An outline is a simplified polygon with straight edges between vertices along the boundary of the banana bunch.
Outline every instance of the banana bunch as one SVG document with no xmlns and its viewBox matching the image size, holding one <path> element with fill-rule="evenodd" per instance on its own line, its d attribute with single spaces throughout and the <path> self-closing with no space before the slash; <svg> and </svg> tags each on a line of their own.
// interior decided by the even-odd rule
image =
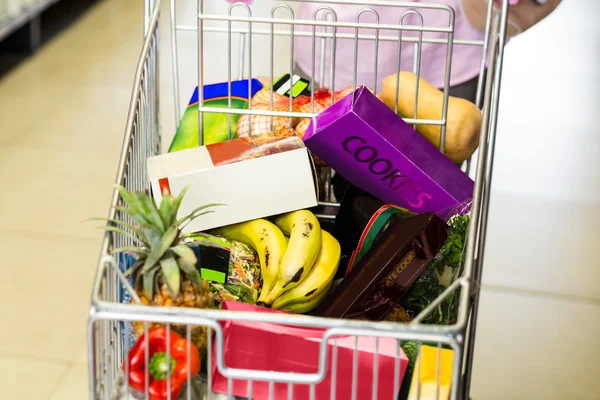
<svg viewBox="0 0 600 400">
<path fill-rule="evenodd" d="M 277 217 L 272 223 L 264 219 L 258 219 L 217 229 L 212 233 L 234 240 L 246 243 L 254 248 L 259 256 L 263 285 L 258 302 L 280 310 L 298 313 L 306 313 L 316 308 L 328 295 L 340 261 L 341 251 L 339 242 L 329 233 L 321 230 L 319 222 L 313 213 L 307 210 L 299 210 Z"/>
</svg>

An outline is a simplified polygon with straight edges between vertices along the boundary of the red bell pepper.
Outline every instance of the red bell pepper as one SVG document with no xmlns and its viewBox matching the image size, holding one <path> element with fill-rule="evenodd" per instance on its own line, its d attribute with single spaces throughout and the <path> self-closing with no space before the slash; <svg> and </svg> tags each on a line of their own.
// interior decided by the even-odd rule
<svg viewBox="0 0 600 400">
<path fill-rule="evenodd" d="M 147 334 L 141 337 L 129 352 L 128 360 L 129 372 L 128 380 L 130 387 L 143 393 L 146 391 L 146 381 L 148 377 L 148 395 L 151 400 L 167 400 L 169 389 L 168 384 L 169 368 L 170 370 L 170 399 L 175 400 L 190 377 L 194 377 L 200 371 L 200 360 L 196 346 L 172 331 L 167 334 L 166 328 L 159 327 L 150 329 Z M 146 362 L 146 351 L 148 351 L 148 366 Z M 168 362 L 167 351 L 170 355 L 170 366 Z M 169 341 L 167 348 L 167 337 Z"/>
</svg>

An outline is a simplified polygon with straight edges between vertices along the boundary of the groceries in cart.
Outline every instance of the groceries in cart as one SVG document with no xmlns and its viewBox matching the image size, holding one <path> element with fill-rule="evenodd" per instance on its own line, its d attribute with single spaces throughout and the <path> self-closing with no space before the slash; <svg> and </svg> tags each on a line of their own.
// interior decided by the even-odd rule
<svg viewBox="0 0 600 400">
<path fill-rule="evenodd" d="M 124 369 L 128 375 L 127 378 L 130 388 L 139 392 L 143 392 L 148 388 L 149 397 L 154 400 L 164 400 L 177 398 L 186 383 L 200 372 L 200 360 L 197 349 L 193 344 L 172 331 L 168 331 L 165 327 L 149 329 L 148 333 L 139 338 L 137 342 L 129 352 Z"/>
<path fill-rule="evenodd" d="M 115 220 L 109 230 L 121 234 L 124 226 L 134 233 L 128 236 L 135 245 L 115 249 L 130 281 L 120 287 L 121 301 L 149 306 L 218 309 L 256 313 L 284 313 L 409 324 L 461 276 L 473 182 L 456 164 L 478 146 L 471 137 L 481 121 L 467 105 L 451 98 L 446 136 L 456 138 L 448 159 L 434 145 L 440 136 L 439 127 L 410 126 L 400 117 L 413 113 L 414 101 L 410 94 L 398 93 L 398 108 L 386 89 L 382 98 L 363 85 L 336 93 L 322 89 L 311 95 L 304 84 L 300 92 L 279 83 L 250 91 L 255 80 L 232 83 L 231 92 L 244 88 L 251 95 L 239 109 L 302 113 L 302 117 L 253 115 L 220 116 L 222 124 L 203 128 L 212 135 L 209 144 L 197 146 L 179 131 L 169 153 L 148 158 L 146 165 L 152 193 L 130 193 L 118 187 L 125 204 L 118 211 L 131 217 L 133 225 Z M 348 398 L 355 389 L 360 397 L 371 396 L 373 369 L 379 370 L 378 397 L 390 398 L 397 390 L 402 400 L 414 397 L 415 387 L 427 394 L 430 376 L 423 373 L 418 383 L 413 372 L 417 357 L 429 369 L 430 350 L 404 342 L 400 348 L 396 339 L 338 335 L 324 338 L 325 330 L 270 323 L 222 320 L 224 361 L 229 368 L 311 374 L 319 369 L 320 348 L 325 339 L 329 355 L 335 342 L 338 380 L 333 389 L 331 373 L 313 388 L 315 399 L 326 399 L 334 389 L 337 398 Z M 247 397 L 248 381 L 236 378 L 231 382 L 217 369 L 216 349 L 204 326 L 168 325 L 172 342 L 187 339 L 187 350 L 200 360 L 200 369 L 177 370 L 178 358 L 136 364 L 148 374 L 129 389 L 144 393 L 148 379 L 163 391 L 149 392 L 149 399 L 162 400 L 168 376 L 186 376 L 186 382 L 171 381 L 171 398 L 186 398 L 177 390 L 195 393 L 206 382 L 202 376 L 211 371 L 211 392 Z M 255 381 L 251 398 L 257 400 L 273 398 L 310 398 L 310 386 L 284 384 Z M 148 335 L 166 327 L 161 323 L 134 321 L 124 328 L 123 344 L 134 353 L 144 346 Z M 457 320 L 458 294 L 456 290 L 420 320 L 426 324 L 452 325 Z M 441 118 L 433 111 L 444 98 L 421 82 L 418 118 Z M 352 362 L 357 344 L 360 384 L 352 388 Z M 443 348 L 443 377 L 451 371 L 452 349 Z M 326 168 L 335 178 L 323 186 L 317 168 Z M 338 206 L 318 201 L 327 197 L 322 188 L 340 202 Z M 386 79 L 404 82 L 416 78 L 403 74 Z M 329 208 L 338 211 L 328 219 L 319 214 Z M 440 398 L 448 398 L 450 380 L 440 393 Z"/>
<path fill-rule="evenodd" d="M 417 278 L 431 262 L 447 238 L 447 225 L 433 213 L 427 213 L 394 220 L 374 243 L 377 251 L 367 253 L 354 265 L 338 287 L 334 290 L 317 311 L 318 315 L 334 318 L 366 319 L 376 321 L 389 319 L 388 315 L 398 301 L 409 289 Z"/>
<path fill-rule="evenodd" d="M 264 86 L 258 79 L 234 81 L 230 83 L 222 83 L 207 85 L 203 88 L 203 102 L 205 107 L 228 109 L 248 109 L 249 103 L 248 99 L 255 95 Z M 168 152 L 174 152 L 199 146 L 199 137 L 198 130 L 199 122 L 198 103 L 199 105 L 198 88 L 196 88 L 183 115 Z M 204 117 L 203 132 L 204 144 L 218 143 L 236 137 L 236 129 L 240 114 L 214 113 L 206 113 Z"/>
<path fill-rule="evenodd" d="M 310 156 L 301 139 L 294 135 L 290 135 L 290 130 L 283 130 L 257 138 L 247 137 L 150 157 L 147 161 L 148 172 L 154 198 L 159 203 L 165 193 L 178 193 L 184 188 L 189 186 L 188 193 L 180 205 L 180 214 L 192 212 L 199 204 L 223 204 L 225 206 L 213 209 L 211 213 L 190 221 L 182 229 L 184 233 L 192 233 L 300 209 L 315 207 L 318 203 L 318 194 L 314 184 L 315 174 Z"/>
<path fill-rule="evenodd" d="M 299 374 L 313 373 L 317 370 L 322 342 L 326 339 L 327 353 L 332 355 L 334 343 L 336 350 L 335 367 L 336 375 L 328 374 L 324 380 L 314 386 L 314 399 L 329 399 L 332 391 L 332 380 L 335 379 L 335 387 L 336 399 L 351 399 L 353 389 L 353 358 L 357 357 L 358 373 L 361 377 L 357 385 L 357 398 L 370 398 L 373 390 L 373 364 L 377 363 L 378 372 L 377 398 L 385 399 L 394 397 L 394 382 L 402 382 L 409 360 L 401 351 L 397 365 L 398 349 L 396 340 L 391 338 L 379 338 L 363 336 L 357 338 L 349 335 L 340 335 L 323 339 L 326 329 L 283 326 L 265 323 L 238 321 L 223 321 L 221 324 L 225 341 L 230 344 L 224 348 L 224 362 L 229 368 L 248 369 L 268 371 L 284 371 Z M 310 399 L 311 388 L 307 385 L 295 385 L 291 388 L 285 383 L 275 383 L 273 389 L 274 396 L 270 397 L 269 383 L 257 381 L 252 384 L 252 398 L 256 400 L 281 399 Z M 234 302 L 225 301 L 223 308 L 228 310 L 265 313 L 277 313 L 281 311 Z M 220 374 L 213 356 L 213 392 L 228 393 L 228 379 Z M 247 381 L 235 378 L 232 383 L 233 394 L 242 397 L 247 395 L 248 385 Z M 356 355 L 354 348 L 359 348 Z"/>
<path fill-rule="evenodd" d="M 255 304 L 258 299 L 259 290 L 262 286 L 262 278 L 258 256 L 252 247 L 245 243 L 203 233 L 197 233 L 188 235 L 188 238 L 199 246 L 190 246 L 197 250 L 198 268 L 203 278 L 208 281 L 217 307 L 225 300 L 232 300 L 244 303 Z"/>
<path fill-rule="evenodd" d="M 444 101 L 444 92 L 438 89 L 412 72 L 402 71 L 395 75 L 390 76 L 383 80 L 382 98 L 385 104 L 404 118 L 416 118 L 424 120 L 442 120 L 442 113 Z M 482 123 L 482 113 L 476 105 L 465 99 L 449 96 L 447 105 L 446 128 L 444 155 L 456 164 L 460 164 L 471 157 L 479 145 L 481 127 Z M 415 129 L 432 144 L 439 148 L 441 141 L 441 125 L 417 124 Z M 417 100 L 416 95 L 417 86 L 420 94 Z M 415 101 L 417 101 L 417 106 L 415 109 Z"/>
<path fill-rule="evenodd" d="M 362 86 L 311 120 L 307 133 L 303 139 L 306 145 L 346 180 L 388 203 L 397 205 L 419 213 L 441 211 L 469 199 L 472 195 L 474 187 L 473 181 L 422 136 L 408 125 L 367 89 Z"/>
</svg>

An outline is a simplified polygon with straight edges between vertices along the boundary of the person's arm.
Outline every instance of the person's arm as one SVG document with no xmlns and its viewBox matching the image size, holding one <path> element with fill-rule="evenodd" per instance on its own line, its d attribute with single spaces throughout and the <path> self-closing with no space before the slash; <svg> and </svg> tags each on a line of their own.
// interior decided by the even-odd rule
<svg viewBox="0 0 600 400">
<path fill-rule="evenodd" d="M 509 15 L 508 36 L 513 36 L 527 30 L 539 22 L 555 10 L 561 0 L 510 0 Z M 461 0 L 465 14 L 472 26 L 483 32 L 485 28 L 488 4 L 487 0 Z M 501 6 L 503 0 L 490 0 L 495 2 L 497 9 Z"/>
</svg>

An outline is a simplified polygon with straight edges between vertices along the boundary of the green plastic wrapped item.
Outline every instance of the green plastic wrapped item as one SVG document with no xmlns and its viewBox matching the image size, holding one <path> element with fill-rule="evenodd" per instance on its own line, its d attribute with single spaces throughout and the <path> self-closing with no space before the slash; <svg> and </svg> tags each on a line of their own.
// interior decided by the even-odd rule
<svg viewBox="0 0 600 400">
<path fill-rule="evenodd" d="M 239 110 L 248 108 L 248 98 L 254 96 L 263 86 L 261 82 L 256 79 L 236 81 L 231 83 L 231 107 L 229 107 L 229 82 L 221 83 L 204 86 L 204 107 L 218 108 Z M 169 149 L 169 153 L 192 148 L 199 146 L 198 133 L 198 88 L 196 88 L 180 123 Z M 222 142 L 236 137 L 236 129 L 240 114 L 231 114 L 231 133 L 229 129 L 229 115 L 222 113 L 204 113 L 204 145 Z"/>
<path fill-rule="evenodd" d="M 464 261 L 466 237 L 469 220 L 469 215 L 457 215 L 449 219 L 448 238 L 439 253 L 425 270 L 417 279 L 407 293 L 400 301 L 401 305 L 413 315 L 417 315 L 439 296 L 449 286 L 462 274 Z M 427 324 L 450 325 L 456 322 L 458 310 L 459 289 L 451 293 L 437 308 L 421 322 Z"/>
<path fill-rule="evenodd" d="M 213 292 L 216 306 L 219 307 L 224 300 L 232 300 L 250 304 L 255 304 L 257 300 L 262 283 L 259 259 L 255 251 L 249 246 L 243 243 L 204 233 L 188 234 L 188 238 L 200 246 L 220 248 L 229 252 L 228 261 L 229 259 L 228 272 L 226 281 L 212 280 L 209 283 L 211 292 Z"/>
</svg>

